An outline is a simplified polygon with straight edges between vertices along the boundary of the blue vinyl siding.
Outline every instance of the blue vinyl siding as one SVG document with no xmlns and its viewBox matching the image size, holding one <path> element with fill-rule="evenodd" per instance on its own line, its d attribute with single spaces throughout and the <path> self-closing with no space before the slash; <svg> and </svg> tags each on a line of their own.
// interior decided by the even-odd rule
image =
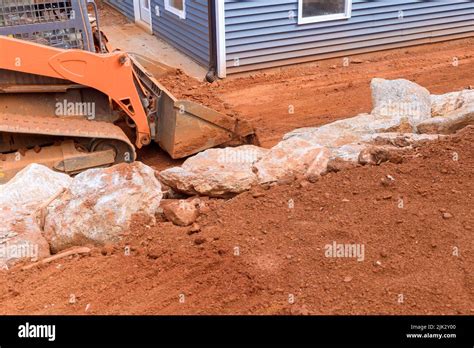
<svg viewBox="0 0 474 348">
<path fill-rule="evenodd" d="M 298 25 L 298 0 L 253 0 L 247 1 L 225 0 L 227 72 L 233 73 L 333 57 L 445 40 L 470 36 L 474 36 L 474 1 L 466 0 L 425 1 L 419 0 L 381 0 L 377 1 L 353 0 L 352 17 L 348 19 Z M 403 20 L 399 19 L 399 10 L 403 10 Z M 239 66 L 234 66 L 237 61 Z"/>
<path fill-rule="evenodd" d="M 165 10 L 164 4 L 164 0 L 152 0 L 152 8 L 153 30 L 156 35 L 168 42 L 179 50 L 185 53 L 201 64 L 207 67 L 209 63 L 209 38 L 208 9 L 207 0 L 186 0 L 186 19 L 181 19 L 175 14 Z M 156 17 L 154 9 L 157 4 L 160 8 L 161 17 Z"/>
<path fill-rule="evenodd" d="M 106 0 L 107 2 L 111 4 L 118 10 L 126 16 L 129 20 L 133 21 L 135 20 L 134 15 L 134 11 L 133 0 Z"/>
<path fill-rule="evenodd" d="M 177 15 L 166 10 L 164 4 L 164 0 L 151 0 L 152 20 L 152 26 L 154 34 L 189 56 L 199 63 L 207 67 L 209 63 L 209 38 L 208 9 L 207 0 L 186 0 L 186 19 L 181 19 Z M 133 0 L 106 0 L 132 21 L 134 21 L 134 11 Z M 156 6 L 158 6 L 160 11 L 160 16 L 156 16 Z"/>
</svg>

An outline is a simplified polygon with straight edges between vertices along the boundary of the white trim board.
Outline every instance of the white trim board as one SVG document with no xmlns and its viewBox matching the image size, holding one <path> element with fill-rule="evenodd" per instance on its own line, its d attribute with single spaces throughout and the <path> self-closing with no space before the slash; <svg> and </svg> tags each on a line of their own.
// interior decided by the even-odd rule
<svg viewBox="0 0 474 348">
<path fill-rule="evenodd" d="M 225 0 L 216 0 L 215 3 L 216 22 L 217 60 L 217 76 L 220 78 L 224 78 L 227 76 L 227 72 L 226 59 L 227 61 L 226 52 L 226 38 L 225 15 Z"/>
</svg>

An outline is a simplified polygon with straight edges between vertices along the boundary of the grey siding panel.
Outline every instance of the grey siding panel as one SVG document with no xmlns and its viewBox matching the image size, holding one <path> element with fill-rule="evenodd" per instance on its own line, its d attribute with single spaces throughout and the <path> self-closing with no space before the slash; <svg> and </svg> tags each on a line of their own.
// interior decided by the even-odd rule
<svg viewBox="0 0 474 348">
<path fill-rule="evenodd" d="M 364 53 L 379 50 L 465 37 L 474 36 L 474 1 L 468 0 L 425 1 L 419 0 L 389 0 L 381 1 L 353 0 L 352 18 L 345 20 L 341 20 L 297 25 L 298 0 L 254 0 L 248 1 L 226 0 L 226 41 L 228 74 L 233 73 L 345 55 L 349 54 Z M 403 10 L 403 20 L 398 19 L 400 10 Z M 233 66 L 237 60 L 240 66 Z M 294 13 L 293 19 L 289 14 Z"/>
<path fill-rule="evenodd" d="M 134 13 L 133 0 L 105 0 L 109 3 L 126 16 L 129 20 L 134 21 Z"/>
<path fill-rule="evenodd" d="M 201 64 L 205 66 L 209 65 L 209 36 L 208 9 L 207 0 L 186 0 L 186 19 L 181 19 L 176 15 L 166 10 L 164 6 L 164 0 L 152 0 L 152 4 L 153 14 L 152 14 L 154 34 L 168 42 L 179 50 L 185 53 Z M 155 15 L 155 6 L 160 6 L 160 17 Z"/>
<path fill-rule="evenodd" d="M 186 19 L 181 19 L 175 14 L 165 10 L 164 0 L 151 0 L 152 16 L 152 25 L 154 34 L 166 41 L 195 60 L 202 65 L 207 66 L 209 62 L 209 33 L 207 0 L 186 0 Z M 133 0 L 106 0 L 112 5 L 125 15 L 134 22 L 134 15 Z M 156 15 L 155 8 L 157 5 L 160 10 L 160 17 Z"/>
</svg>

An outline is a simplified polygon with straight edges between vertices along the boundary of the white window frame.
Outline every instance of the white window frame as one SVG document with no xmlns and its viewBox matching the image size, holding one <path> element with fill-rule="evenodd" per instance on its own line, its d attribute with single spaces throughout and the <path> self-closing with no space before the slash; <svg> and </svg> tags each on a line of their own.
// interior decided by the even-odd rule
<svg viewBox="0 0 474 348">
<path fill-rule="evenodd" d="M 170 0 L 164 0 L 165 7 L 165 11 L 166 10 L 176 15 L 180 18 L 182 19 L 186 19 L 186 0 L 183 0 L 183 10 L 180 10 L 176 8 L 171 5 Z"/>
<path fill-rule="evenodd" d="M 303 0 L 298 0 L 298 24 L 302 24 L 315 23 L 327 21 L 346 19 L 351 18 L 352 10 L 352 0 L 345 0 L 345 13 L 340 13 L 328 15 L 315 16 L 309 17 L 303 17 Z"/>
</svg>

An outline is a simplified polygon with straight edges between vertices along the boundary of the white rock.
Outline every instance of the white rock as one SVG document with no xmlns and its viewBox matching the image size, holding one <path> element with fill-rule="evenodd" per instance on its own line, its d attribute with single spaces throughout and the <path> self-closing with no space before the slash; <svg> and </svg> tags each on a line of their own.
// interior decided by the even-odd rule
<svg viewBox="0 0 474 348">
<path fill-rule="evenodd" d="M 257 178 L 252 169 L 253 164 L 261 158 L 269 150 L 250 145 L 239 146 L 241 147 L 218 149 L 209 149 L 187 159 L 182 166 L 168 169 L 161 172 L 159 176 L 162 181 L 167 185 L 178 191 L 188 194 L 197 194 L 217 197 L 233 195 L 249 190 L 252 185 L 256 184 Z"/>
<path fill-rule="evenodd" d="M 422 87 L 415 83 L 404 79 L 388 80 L 378 78 L 374 78 L 371 83 L 373 107 L 372 114 L 383 117 L 388 117 L 393 119 L 406 120 L 416 131 L 416 125 L 421 122 L 431 117 L 431 97 L 429 92 L 426 88 Z"/>
<path fill-rule="evenodd" d="M 431 95 L 431 113 L 432 117 L 442 116 L 446 116 L 454 111 L 461 109 L 468 109 L 474 107 L 474 90 L 463 90 L 461 91 L 453 92 L 440 95 Z"/>
<path fill-rule="evenodd" d="M 36 212 L 42 205 L 46 204 L 70 185 L 72 179 L 67 175 L 55 172 L 44 166 L 36 164 L 31 164 L 23 169 L 10 181 L 0 187 L 0 267 L 11 266 L 22 260 L 33 261 L 50 255 L 49 246 L 42 234 L 36 218 Z"/>
<path fill-rule="evenodd" d="M 45 212 L 44 223 L 44 233 L 50 244 L 52 251 L 56 252 L 75 245 L 111 243 L 119 241 L 123 232 L 129 228 L 132 218 L 135 214 L 144 216 L 154 222 L 162 197 L 161 186 L 155 175 L 154 170 L 140 162 L 135 162 L 131 164 L 119 164 L 109 168 L 88 170 L 76 176 L 69 188 L 48 205 Z"/>
<path fill-rule="evenodd" d="M 295 130 L 284 135 L 283 140 L 287 140 L 293 137 L 298 137 L 308 141 L 316 145 L 327 147 L 331 149 L 335 149 L 345 145 L 357 142 L 364 136 L 370 134 L 402 131 L 405 130 L 412 130 L 404 127 L 403 122 L 400 118 L 394 118 L 368 114 L 359 114 L 357 116 L 336 121 L 329 124 L 318 127 L 308 127 Z"/>
<path fill-rule="evenodd" d="M 37 206 L 46 201 L 60 192 L 71 184 L 72 178 L 65 174 L 56 172 L 42 165 L 36 164 L 31 164 L 22 170 L 12 179 L 7 183 L 0 186 L 0 206 L 5 205 L 9 205 L 19 207 L 32 207 Z"/>
<path fill-rule="evenodd" d="M 443 95 L 431 95 L 432 105 L 432 115 L 433 117 L 420 123 L 417 128 L 420 133 L 437 134 L 450 134 L 454 133 L 458 130 L 470 125 L 474 125 L 474 90 L 462 90 L 464 91 L 448 93 Z"/>
<path fill-rule="evenodd" d="M 434 117 L 418 125 L 418 130 L 420 133 L 437 134 L 451 134 L 469 125 L 474 125 L 474 109 L 470 112 L 464 112 L 455 111 L 445 116 Z"/>
<path fill-rule="evenodd" d="M 291 179 L 298 175 L 309 177 L 319 176 L 326 171 L 328 161 L 329 161 L 330 152 L 327 148 L 315 144 L 300 137 L 293 137 L 286 140 L 282 141 L 275 146 L 260 160 L 254 164 L 254 170 L 257 174 L 259 183 L 271 183 L 286 179 Z"/>
</svg>

